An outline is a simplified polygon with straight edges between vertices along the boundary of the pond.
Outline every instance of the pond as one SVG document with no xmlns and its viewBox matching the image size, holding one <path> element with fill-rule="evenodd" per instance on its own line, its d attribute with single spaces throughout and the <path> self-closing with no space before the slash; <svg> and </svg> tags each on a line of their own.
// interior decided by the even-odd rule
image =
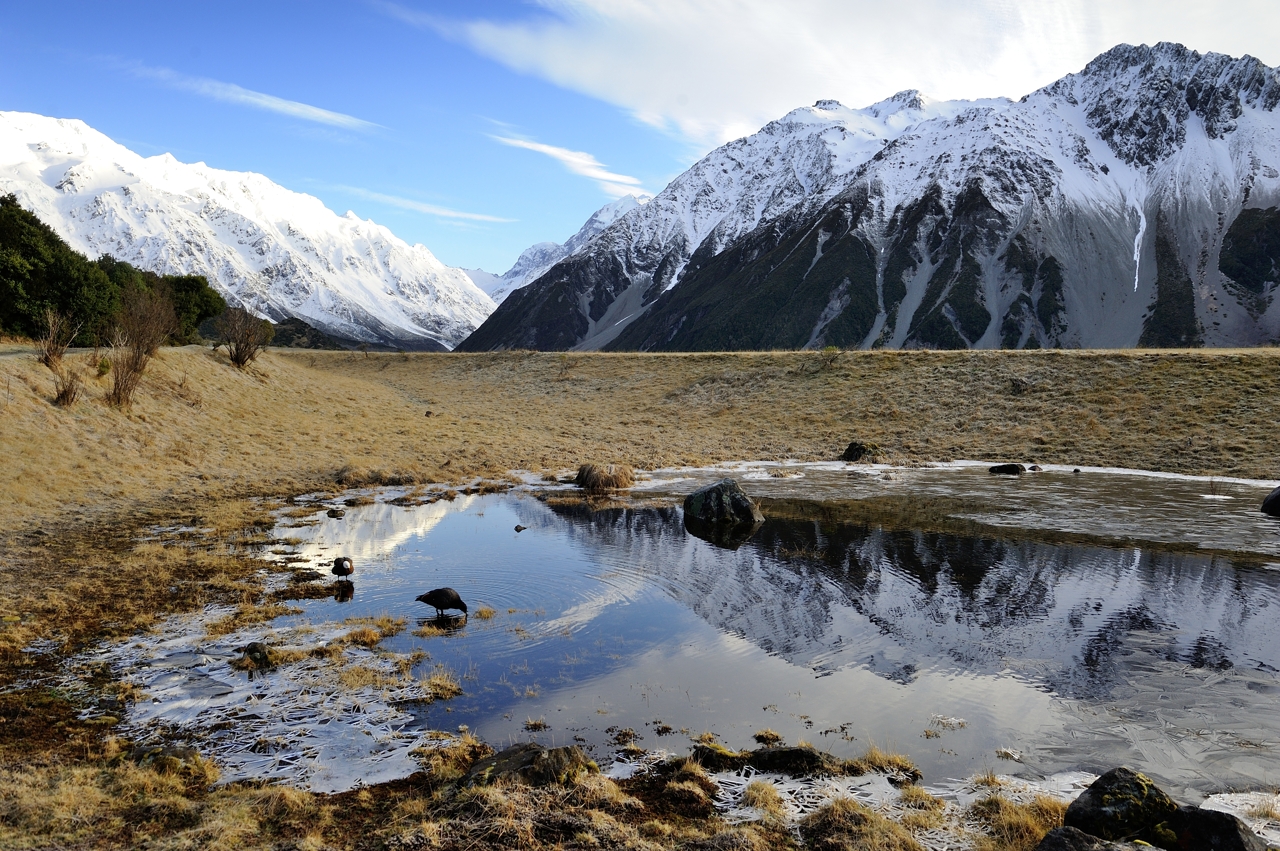
<svg viewBox="0 0 1280 851">
<path fill-rule="evenodd" d="M 147 692 L 126 721 L 136 730 L 186 738 L 215 754 L 227 776 L 272 776 L 327 791 L 407 774 L 427 731 L 468 729 L 496 747 L 530 738 L 549 745 L 580 743 L 604 764 L 624 741 L 680 753 L 705 730 L 740 749 L 762 728 L 852 758 L 872 744 L 909 754 L 931 781 L 988 770 L 1037 776 L 1125 764 L 1152 774 L 1173 796 L 1195 800 L 1220 789 L 1274 785 L 1280 770 L 1280 525 L 1256 511 L 1267 484 L 1056 469 L 1008 480 L 965 466 L 909 470 L 823 465 L 757 465 L 656 472 L 626 500 L 591 506 L 555 487 L 394 506 L 403 491 L 367 492 L 375 501 L 326 516 L 341 500 L 316 501 L 314 517 L 281 521 L 298 566 L 326 567 L 340 554 L 356 562 L 350 594 L 296 601 L 297 612 L 221 637 L 205 635 L 218 610 L 168 621 L 157 638 L 107 648 L 99 655 Z M 230 666 L 248 640 L 308 647 L 336 640 L 355 619 L 407 618 L 407 627 L 370 650 L 349 646 L 346 659 L 423 679 L 438 671 L 453 675 L 464 694 L 428 702 L 406 680 L 365 686 L 329 677 L 312 661 L 250 677 Z M 738 549 L 722 549 L 685 532 L 680 496 L 728 472 L 763 503 L 768 521 Z M 441 621 L 414 596 L 447 584 L 469 605 L 470 618 Z"/>
</svg>

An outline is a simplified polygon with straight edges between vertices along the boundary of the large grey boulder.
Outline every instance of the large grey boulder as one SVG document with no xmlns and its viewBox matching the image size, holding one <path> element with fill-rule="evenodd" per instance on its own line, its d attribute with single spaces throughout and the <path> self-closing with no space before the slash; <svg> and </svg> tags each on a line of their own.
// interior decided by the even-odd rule
<svg viewBox="0 0 1280 851">
<path fill-rule="evenodd" d="M 1280 517 L 1280 487 L 1276 487 L 1264 500 L 1261 506 L 1261 511 L 1266 514 L 1273 517 Z"/>
<path fill-rule="evenodd" d="M 728 478 L 696 490 L 684 499 L 684 522 L 686 530 L 695 536 L 719 546 L 735 549 L 756 532 L 765 519 L 758 508 L 733 479 Z"/>
</svg>

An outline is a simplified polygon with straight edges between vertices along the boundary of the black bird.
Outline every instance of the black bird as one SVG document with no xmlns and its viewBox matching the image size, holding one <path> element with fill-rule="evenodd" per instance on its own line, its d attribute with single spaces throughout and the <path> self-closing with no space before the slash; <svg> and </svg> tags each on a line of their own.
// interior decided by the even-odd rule
<svg viewBox="0 0 1280 851">
<path fill-rule="evenodd" d="M 433 590 L 418 596 L 416 600 L 431 606 L 437 610 L 437 617 L 443 617 L 445 609 L 457 609 L 467 616 L 467 607 L 455 590 L 451 588 L 446 587 Z"/>
<path fill-rule="evenodd" d="M 346 577 L 351 575 L 354 571 L 352 560 L 348 557 L 339 557 L 335 559 L 334 564 L 331 570 L 331 574 L 341 577 Z"/>
</svg>

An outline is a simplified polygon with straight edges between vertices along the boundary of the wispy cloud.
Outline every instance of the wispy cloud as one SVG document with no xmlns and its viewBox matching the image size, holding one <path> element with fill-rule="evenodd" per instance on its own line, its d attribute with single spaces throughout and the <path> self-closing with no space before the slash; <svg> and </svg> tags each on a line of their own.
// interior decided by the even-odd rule
<svg viewBox="0 0 1280 851">
<path fill-rule="evenodd" d="M 206 78 L 187 76 L 167 68 L 147 66 L 133 63 L 126 66 L 129 72 L 140 78 L 152 80 L 174 89 L 190 92 L 211 99 L 277 113 L 306 121 L 352 130 L 369 130 L 382 127 L 377 124 L 345 114 L 255 91 L 234 84 Z"/>
<path fill-rule="evenodd" d="M 333 188 L 370 200 L 442 218 L 495 223 L 510 223 L 518 220 L 484 214 L 459 211 L 410 199 L 389 195 L 351 186 L 338 185 Z"/>
<path fill-rule="evenodd" d="M 558 161 L 571 172 L 595 181 L 600 188 L 611 197 L 618 198 L 629 194 L 644 193 L 641 181 L 635 177 L 611 172 L 591 154 L 522 139 L 503 136 L 491 136 L 494 140 L 503 144 L 540 153 Z"/>
</svg>

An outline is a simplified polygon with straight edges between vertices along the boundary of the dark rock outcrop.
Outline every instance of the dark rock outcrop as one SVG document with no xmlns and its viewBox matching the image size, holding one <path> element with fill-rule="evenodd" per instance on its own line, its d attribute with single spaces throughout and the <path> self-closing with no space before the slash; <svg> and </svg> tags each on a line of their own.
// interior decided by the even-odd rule
<svg viewBox="0 0 1280 851">
<path fill-rule="evenodd" d="M 474 763 L 463 780 L 464 786 L 483 786 L 506 780 L 517 782 L 532 786 L 545 786 L 553 784 L 570 784 L 587 774 L 598 773 L 598 766 L 577 745 L 548 749 L 532 741 L 518 744 Z"/>
<path fill-rule="evenodd" d="M 1036 847 L 1035 851 L 1138 851 L 1149 846 L 1140 845 L 1127 842 L 1116 842 L 1100 839 L 1073 827 L 1058 827 L 1049 832 Z"/>
<path fill-rule="evenodd" d="M 1264 500 L 1261 506 L 1261 511 L 1266 514 L 1273 517 L 1280 517 L 1280 486 L 1269 494 Z"/>
<path fill-rule="evenodd" d="M 1026 472 L 1026 468 L 1023 465 L 1015 463 L 1008 463 L 991 466 L 988 472 L 993 475 L 1006 475 L 1019 476 Z"/>
<path fill-rule="evenodd" d="M 1109 840 L 1138 838 L 1148 842 L 1154 842 L 1156 828 L 1170 819 L 1177 810 L 1177 805 L 1146 776 L 1120 766 L 1105 773 L 1095 781 L 1068 807 L 1063 820 L 1064 826 L 1073 827 L 1094 836 Z"/>
<path fill-rule="evenodd" d="M 1232 814 L 1190 806 L 1181 806 L 1168 821 L 1157 828 L 1158 834 L 1152 839 L 1153 843 L 1169 849 L 1209 849 L 1213 851 L 1266 851 L 1268 845 L 1247 826 L 1243 821 Z"/>
<path fill-rule="evenodd" d="M 726 478 L 716 483 L 701 488 L 687 496 L 684 501 L 684 522 L 686 530 L 693 535 L 721 547 L 735 549 L 753 535 L 764 521 L 763 515 L 753 501 L 745 494 L 734 480 Z"/>
</svg>

